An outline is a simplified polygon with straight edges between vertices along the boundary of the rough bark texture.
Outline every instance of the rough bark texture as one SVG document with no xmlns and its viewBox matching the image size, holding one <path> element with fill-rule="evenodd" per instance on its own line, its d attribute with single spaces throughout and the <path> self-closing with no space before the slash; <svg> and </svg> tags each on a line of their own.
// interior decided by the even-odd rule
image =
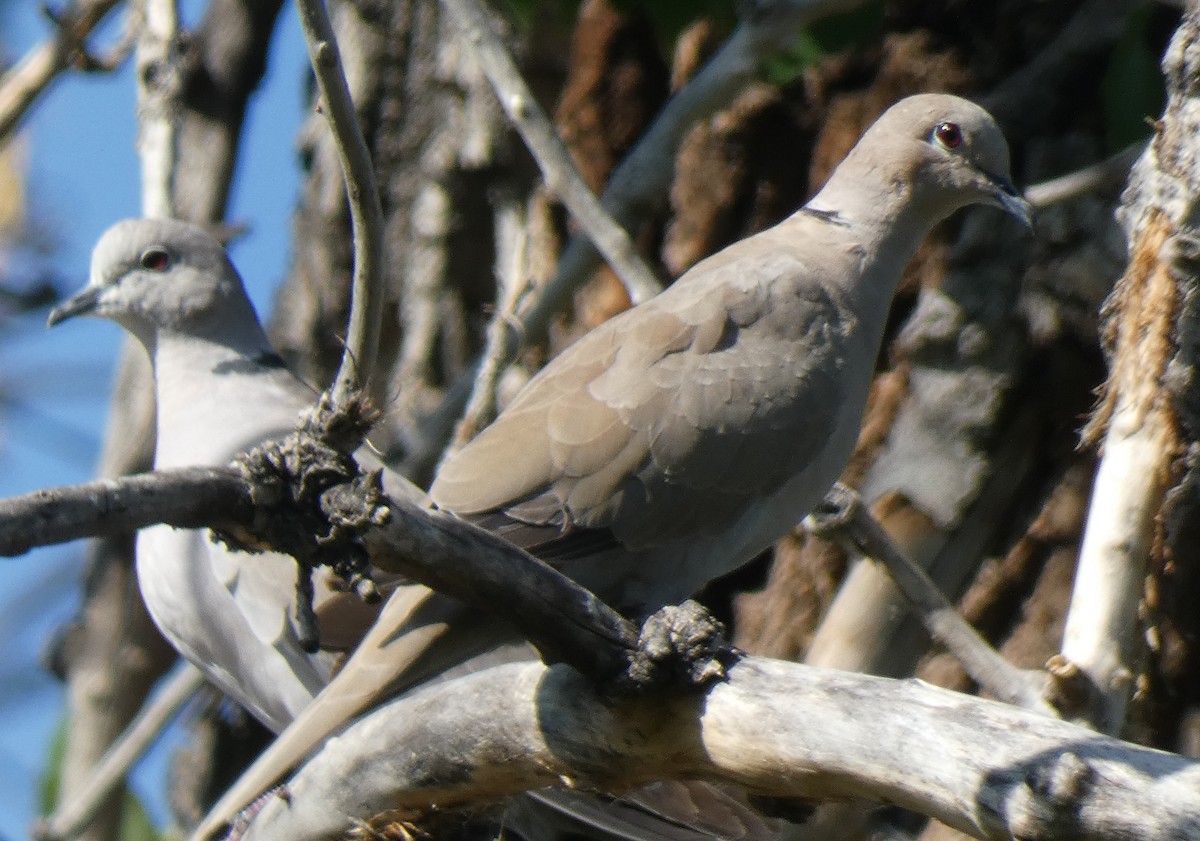
<svg viewBox="0 0 1200 841">
<path fill-rule="evenodd" d="M 1195 154 L 1193 19 L 1165 63 L 1173 98 L 1125 199 L 1125 234 L 1113 220 L 1116 191 L 1090 193 L 1039 211 L 1034 239 L 984 208 L 949 222 L 926 243 L 909 269 L 895 308 L 857 452 L 846 472 L 902 547 L 930 571 L 967 617 L 1016 664 L 1034 670 L 1060 652 L 1098 452 L 1076 449 L 1079 427 L 1105 374 L 1099 308 L 1126 266 L 1126 232 L 1137 258 L 1106 309 L 1112 378 L 1143 388 L 1162 422 L 1152 474 L 1166 503 L 1146 506 L 1152 561 L 1146 592 L 1126 588 L 1142 618 L 1118 678 L 1123 698 L 1137 688 L 1131 712 L 1091 719 L 1151 745 L 1200 756 L 1200 657 L 1196 640 L 1198 416 L 1193 379 L 1196 305 Z M 926 89 L 959 92 L 992 108 L 1011 139 L 1016 180 L 1024 185 L 1080 168 L 1111 155 L 1112 79 L 1127 77 L 1129 49 L 1161 56 L 1178 17 L 1165 3 L 1140 8 L 1130 0 L 1008 0 L 988 5 L 905 1 L 866 5 L 838 27 L 813 29 L 826 51 L 802 70 L 773 67 L 689 129 L 674 159 L 669 194 L 636 207 L 634 237 L 661 276 L 671 278 L 722 246 L 779 221 L 817 189 L 868 123 L 897 98 Z M 388 414 L 375 443 L 417 481 L 426 481 L 451 434 L 497 296 L 495 276 L 506 274 L 535 292 L 549 276 L 574 226 L 537 183 L 529 158 L 512 136 L 472 54 L 432 0 L 332 2 L 350 84 L 383 192 L 389 289 L 377 400 Z M 665 103 L 726 42 L 727 21 L 664 22 L 660 7 L 589 0 L 575 10 L 538 2 L 528 20 L 495 3 L 496 20 L 591 185 L 601 190 Z M 927 643 L 878 569 L 800 532 L 748 569 L 710 587 L 703 598 L 733 622 L 737 643 L 754 652 L 900 676 L 913 674 L 965 692 L 973 689 L 959 667 Z M 271 332 L 277 347 L 309 382 L 325 384 L 340 357 L 351 268 L 343 179 L 320 114 L 313 113 L 301 139 L 307 181 L 295 215 L 293 273 L 278 297 Z M 204 184 L 183 187 L 179 205 L 196 218 L 219 219 L 246 94 L 259 73 L 277 0 L 217 2 L 188 54 L 195 111 L 180 128 L 185 148 L 203 147 Z M 599 268 L 554 322 L 548 341 L 531 343 L 497 384 L 498 402 L 569 341 L 629 305 L 610 271 Z M 980 824 L 895 789 L 868 792 L 945 818 L 958 829 L 931 825 L 927 841 L 965 830 L 1002 837 L 990 811 L 1029 802 L 988 798 L 1028 767 L 1018 764 L 979 785 Z M 1019 838 L 1073 837 L 1077 827 L 1028 812 L 1003 816 Z M 1073 713 L 1096 712 L 1066 663 L 1058 661 L 1055 703 Z M 206 742 L 201 763 L 189 766 L 193 792 L 237 765 Z M 131 609 L 128 566 L 115 566 L 98 583 L 112 609 Z M 1087 777 L 1064 756 L 1044 789 L 1061 793 Z M 1153 367 L 1129 367 L 1130 353 L 1157 349 Z M 1105 420 L 1122 391 L 1106 391 Z M 543 765 L 526 782 L 550 780 Z"/>
<path fill-rule="evenodd" d="M 377 815 L 379 824 L 420 821 L 430 810 L 512 794 L 530 783 L 621 791 L 661 776 L 732 780 L 767 794 L 822 799 L 864 796 L 922 810 L 979 839 L 1132 839 L 1178 841 L 1200 838 L 1200 765 L 1178 756 L 1129 745 L 1052 718 L 926 686 L 748 657 L 701 698 L 657 698 L 616 705 L 600 703 L 576 673 L 534 664 L 504 665 L 450 684 L 432 687 L 383 707 L 332 742 L 289 783 L 287 797 L 270 797 L 244 836 L 249 841 L 316 841 L 337 838 L 353 826 L 347 815 Z"/>
</svg>

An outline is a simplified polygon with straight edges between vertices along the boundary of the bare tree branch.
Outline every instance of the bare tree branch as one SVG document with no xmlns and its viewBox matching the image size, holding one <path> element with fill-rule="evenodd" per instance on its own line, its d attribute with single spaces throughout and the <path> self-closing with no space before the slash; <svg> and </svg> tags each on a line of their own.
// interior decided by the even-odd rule
<svg viewBox="0 0 1200 841">
<path fill-rule="evenodd" d="M 628 665 L 627 655 L 637 649 L 637 629 L 604 603 L 559 572 L 498 537 L 443 512 L 425 510 L 406 501 L 386 499 L 387 520 L 362 536 L 374 564 L 385 571 L 401 574 L 490 611 L 511 624 L 550 662 L 564 662 L 599 678 L 620 676 Z M 224 533 L 268 540 L 257 534 L 258 524 L 287 517 L 288 503 L 275 489 L 253 488 L 238 468 L 196 468 L 175 469 L 36 492 L 0 502 L 0 555 L 20 554 L 32 546 L 57 543 L 94 533 L 126 532 L 160 522 L 182 528 L 217 527 Z M 262 507 L 273 502 L 284 507 L 264 516 Z"/>
<path fill-rule="evenodd" d="M 118 4 L 121 0 L 80 0 L 58 13 L 54 21 L 56 31 L 51 38 L 30 50 L 17 64 L 0 77 L 0 144 L 5 143 L 21 120 L 55 78 L 83 56 L 85 39 L 108 12 Z"/>
<path fill-rule="evenodd" d="M 245 841 L 313 841 L 338 837 L 358 819 L 417 822 L 433 811 L 492 800 L 534 787 L 564 785 L 618 792 L 655 779 L 700 778 L 733 782 L 767 795 L 821 799 L 870 798 L 925 813 L 977 838 L 1137 839 L 1149 841 L 1200 840 L 1200 763 L 1109 738 L 1053 718 L 910 681 L 897 681 L 748 657 L 729 670 L 729 681 L 712 686 L 702 697 L 654 698 L 609 706 L 575 672 L 533 664 L 512 664 L 424 689 L 381 708 L 326 745 L 250 822 Z"/>
<path fill-rule="evenodd" d="M 335 400 L 340 403 L 371 377 L 378 349 L 383 299 L 382 262 L 383 246 L 383 214 L 372 162 L 358 124 L 332 27 L 326 14 L 323 0 L 296 0 L 309 53 L 344 174 L 351 216 L 354 263 L 351 311 L 346 340 L 346 348 L 334 385 Z"/>
<path fill-rule="evenodd" d="M 1114 190 L 1124 184 L 1133 163 L 1144 151 L 1145 143 L 1138 142 L 1100 162 L 1056 178 L 1030 186 L 1024 192 L 1025 198 L 1036 208 L 1042 208 L 1068 201 L 1082 195 L 1107 189 Z"/>
<path fill-rule="evenodd" d="M 505 112 L 533 155 L 549 188 L 562 199 L 589 239 L 621 279 L 634 303 L 646 300 L 661 291 L 662 286 L 642 259 L 627 231 L 612 219 L 587 185 L 550 120 L 538 104 L 500 38 L 495 33 L 482 7 L 474 0 L 441 0 L 444 6 L 466 32 Z"/>
<path fill-rule="evenodd" d="M 87 784 L 71 801 L 59 805 L 55 812 L 35 832 L 35 836 L 46 841 L 65 841 L 78 837 L 94 819 L 108 797 L 120 786 L 129 770 L 161 734 L 165 727 L 204 684 L 205 679 L 200 670 L 184 662 L 138 715 L 96 766 Z"/>
<path fill-rule="evenodd" d="M 174 176 L 174 202 L 178 217 L 200 224 L 214 224 L 224 219 L 248 102 L 263 78 L 272 31 L 284 0 L 211 0 L 196 31 L 188 38 L 183 71 L 182 110 L 179 128 L 179 151 L 181 163 Z"/>
<path fill-rule="evenodd" d="M 826 497 L 821 507 L 810 515 L 818 535 L 836 537 L 884 565 L 888 574 L 915 610 L 933 639 L 946 647 L 959 661 L 969 676 L 985 690 L 1004 702 L 1049 715 L 1057 714 L 1044 698 L 1045 677 L 1021 671 L 1007 662 L 965 621 L 925 571 L 903 553 L 880 524 L 863 505 L 858 493 L 839 483 Z"/>
<path fill-rule="evenodd" d="M 53 545 L 92 536 L 128 534 L 161 521 L 182 528 L 200 528 L 221 523 L 252 507 L 253 503 L 243 476 L 233 468 L 195 467 L 95 481 L 79 485 L 47 489 L 0 501 L 0 555 L 9 557 L 21 554 L 36 546 Z"/>
</svg>

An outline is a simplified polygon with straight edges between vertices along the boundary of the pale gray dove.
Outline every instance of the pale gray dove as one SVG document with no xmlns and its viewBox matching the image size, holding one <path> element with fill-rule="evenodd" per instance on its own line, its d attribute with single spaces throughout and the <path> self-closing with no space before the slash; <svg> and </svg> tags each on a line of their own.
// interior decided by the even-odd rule
<svg viewBox="0 0 1200 841">
<path fill-rule="evenodd" d="M 566 350 L 530 381 L 492 425 L 443 464 L 430 493 L 437 505 L 497 532 L 559 567 L 621 609 L 640 615 L 693 594 L 707 582 L 745 563 L 794 527 L 839 476 L 854 446 L 891 300 L 902 271 L 931 226 L 966 204 L 994 204 L 1028 222 L 1031 211 L 1009 182 L 1008 150 L 1000 131 L 986 111 L 956 96 L 924 95 L 904 99 L 879 118 L 809 204 L 774 227 L 744 240 L 697 264 L 661 295 L 608 321 Z M 451 608 L 435 597 L 427 603 L 449 611 L 440 623 L 413 620 L 414 601 L 392 600 L 345 668 L 217 805 L 196 834 L 206 835 L 359 712 L 503 637 L 479 611 Z M 405 622 L 415 633 L 396 632 Z"/>
<path fill-rule="evenodd" d="M 198 227 L 172 220 L 124 220 L 106 231 L 94 249 L 89 281 L 85 288 L 50 313 L 50 326 L 79 315 L 103 316 L 121 324 L 145 346 L 153 364 L 157 411 L 155 468 L 229 464 L 235 454 L 257 443 L 295 431 L 301 411 L 315 404 L 317 393 L 291 374 L 267 341 L 238 276 L 221 245 Z M 143 598 L 155 622 L 173 646 L 224 691 L 278 733 L 327 683 L 334 654 L 327 649 L 308 654 L 302 645 L 295 604 L 298 567 L 289 556 L 269 553 L 252 555 L 231 551 L 202 532 L 160 525 L 140 531 L 137 540 L 137 575 Z M 331 592 L 317 575 L 318 617 L 334 615 L 342 625 L 335 648 L 355 645 L 379 611 L 359 604 L 352 595 Z M 396 476 L 387 476 L 388 490 L 416 500 L 424 495 Z M 363 625 L 346 639 L 345 622 Z"/>
</svg>

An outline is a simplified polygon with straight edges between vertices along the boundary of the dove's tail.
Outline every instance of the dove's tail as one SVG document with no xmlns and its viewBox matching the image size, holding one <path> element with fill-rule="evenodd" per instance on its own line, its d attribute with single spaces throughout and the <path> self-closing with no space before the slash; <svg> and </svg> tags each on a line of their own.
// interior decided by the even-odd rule
<svg viewBox="0 0 1200 841">
<path fill-rule="evenodd" d="M 297 764 L 363 712 L 495 646 L 504 640 L 505 631 L 498 621 L 451 598 L 415 584 L 398 588 L 390 597 L 373 626 L 341 670 L 214 805 L 188 841 L 207 841 L 235 818 L 239 811 L 279 780 Z"/>
</svg>

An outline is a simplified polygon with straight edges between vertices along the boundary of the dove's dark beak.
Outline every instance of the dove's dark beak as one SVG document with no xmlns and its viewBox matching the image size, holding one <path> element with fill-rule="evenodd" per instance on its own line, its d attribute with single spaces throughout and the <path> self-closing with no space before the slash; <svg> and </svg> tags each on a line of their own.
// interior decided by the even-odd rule
<svg viewBox="0 0 1200 841">
<path fill-rule="evenodd" d="M 52 327 L 64 321 L 77 316 L 89 314 L 95 310 L 102 291 L 99 287 L 88 286 L 53 309 L 48 316 L 47 326 Z"/>
<path fill-rule="evenodd" d="M 1002 209 L 1017 218 L 1029 229 L 1033 230 L 1033 207 L 1021 195 L 1015 187 L 1008 179 L 989 175 L 995 188 L 994 195 L 997 205 Z"/>
</svg>

